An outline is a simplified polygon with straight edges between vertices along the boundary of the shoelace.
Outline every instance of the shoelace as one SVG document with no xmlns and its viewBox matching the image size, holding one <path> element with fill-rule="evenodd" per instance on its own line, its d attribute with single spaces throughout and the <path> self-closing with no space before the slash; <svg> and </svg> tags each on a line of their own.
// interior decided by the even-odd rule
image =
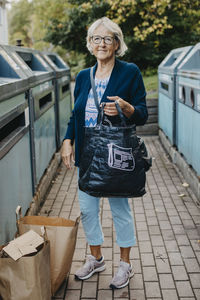
<svg viewBox="0 0 200 300">
<path fill-rule="evenodd" d="M 87 255 L 86 258 L 86 262 L 84 266 L 84 268 L 89 268 L 90 270 L 94 269 L 94 263 L 93 265 L 94 260 L 93 256 L 89 255 Z"/>
<path fill-rule="evenodd" d="M 124 275 L 124 273 L 128 273 L 128 276 L 130 274 L 130 270 L 125 267 L 127 266 L 121 265 L 118 267 L 118 270 L 115 276 L 116 277 L 120 276 L 118 277 L 120 277 Z"/>
</svg>

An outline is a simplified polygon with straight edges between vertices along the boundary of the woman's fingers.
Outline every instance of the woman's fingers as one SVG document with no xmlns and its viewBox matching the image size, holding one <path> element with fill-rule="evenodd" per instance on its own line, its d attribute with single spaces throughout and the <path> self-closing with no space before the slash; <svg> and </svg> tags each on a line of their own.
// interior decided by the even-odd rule
<svg viewBox="0 0 200 300">
<path fill-rule="evenodd" d="M 116 108 L 115 101 L 117 101 L 119 104 L 121 108 L 122 103 L 124 100 L 117 96 L 110 96 L 106 97 L 110 100 L 113 100 L 114 102 L 107 102 L 104 108 L 105 115 L 106 114 L 110 116 L 113 116 L 118 115 L 118 112 Z"/>
<path fill-rule="evenodd" d="M 73 149 L 72 148 L 71 144 L 66 141 L 64 141 L 63 144 L 61 151 L 61 155 L 63 162 L 68 169 L 71 169 L 72 167 L 72 163 L 74 163 Z"/>
</svg>

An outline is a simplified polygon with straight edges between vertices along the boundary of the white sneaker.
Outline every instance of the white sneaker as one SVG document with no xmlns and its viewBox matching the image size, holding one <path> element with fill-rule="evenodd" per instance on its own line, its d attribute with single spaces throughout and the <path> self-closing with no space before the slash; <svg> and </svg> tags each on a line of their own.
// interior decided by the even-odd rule
<svg viewBox="0 0 200 300">
<path fill-rule="evenodd" d="M 95 256 L 89 255 L 86 257 L 86 262 L 75 274 L 75 279 L 82 280 L 84 280 L 90 278 L 94 273 L 104 271 L 105 269 L 105 264 L 103 255 L 101 261 L 96 260 Z"/>
<path fill-rule="evenodd" d="M 123 261 L 120 261 L 120 262 L 117 273 L 114 276 L 110 284 L 110 288 L 115 289 L 119 289 L 124 287 L 128 285 L 129 283 L 129 278 L 131 278 L 134 274 L 134 272 L 132 270 L 132 266 L 129 264 Z"/>
</svg>

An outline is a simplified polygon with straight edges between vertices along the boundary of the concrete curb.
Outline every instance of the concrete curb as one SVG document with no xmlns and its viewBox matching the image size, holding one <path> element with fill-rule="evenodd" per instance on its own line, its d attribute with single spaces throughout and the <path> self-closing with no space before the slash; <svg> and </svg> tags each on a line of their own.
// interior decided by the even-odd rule
<svg viewBox="0 0 200 300">
<path fill-rule="evenodd" d="M 173 163 L 177 165 L 177 166 L 180 170 L 187 181 L 198 200 L 198 202 L 196 203 L 199 207 L 200 203 L 200 179 L 195 172 L 187 163 L 183 156 L 177 151 L 175 147 L 172 146 L 167 138 L 164 133 L 160 130 L 159 131 L 159 137 L 162 144 L 165 149 L 170 156 L 172 160 Z"/>
<path fill-rule="evenodd" d="M 55 153 L 50 163 L 41 180 L 38 186 L 36 193 L 33 198 L 27 213 L 27 215 L 36 215 L 40 209 L 42 207 L 41 206 L 45 200 L 45 197 L 51 185 L 53 179 L 61 162 L 61 156 L 59 152 Z"/>
</svg>

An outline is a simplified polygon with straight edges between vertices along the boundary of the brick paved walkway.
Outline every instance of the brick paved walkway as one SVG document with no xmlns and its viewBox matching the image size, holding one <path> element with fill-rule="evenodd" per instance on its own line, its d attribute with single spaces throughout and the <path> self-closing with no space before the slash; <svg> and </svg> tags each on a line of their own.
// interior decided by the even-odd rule
<svg viewBox="0 0 200 300">
<path fill-rule="evenodd" d="M 147 193 L 143 198 L 129 199 L 133 212 L 135 221 L 137 240 L 136 246 L 132 248 L 131 257 L 135 275 L 130 281 L 129 286 L 113 292 L 108 286 L 112 276 L 117 267 L 119 260 L 119 249 L 115 242 L 115 232 L 107 199 L 101 199 L 101 218 L 105 240 L 103 247 L 103 253 L 105 257 L 107 267 L 105 271 L 83 282 L 74 280 L 73 275 L 76 269 L 81 266 L 85 257 L 89 250 L 85 240 L 82 225 L 79 227 L 77 243 L 67 289 L 65 283 L 54 299 L 76 300 L 85 299 L 111 300 L 124 299 L 139 300 L 154 299 L 174 300 L 178 299 L 185 300 L 200 300 L 200 210 L 195 204 L 196 199 L 190 189 L 183 186 L 184 179 L 171 162 L 159 142 L 158 137 L 146 137 L 145 141 L 153 158 L 153 167 L 147 174 Z M 51 215 L 61 216 L 75 220 L 79 213 L 79 207 L 77 199 L 77 185 L 76 170 L 67 171 L 62 164 L 41 211 L 42 215 L 51 208 Z"/>
</svg>

